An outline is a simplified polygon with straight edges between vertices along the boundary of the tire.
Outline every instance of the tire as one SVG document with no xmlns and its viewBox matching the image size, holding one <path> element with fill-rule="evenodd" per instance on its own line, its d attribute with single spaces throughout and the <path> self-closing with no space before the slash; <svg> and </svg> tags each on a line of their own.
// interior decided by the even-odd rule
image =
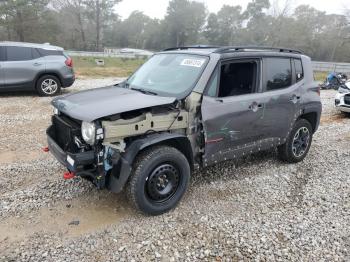
<svg viewBox="0 0 350 262">
<path fill-rule="evenodd" d="M 306 156 L 310 148 L 312 141 L 313 130 L 310 122 L 304 119 L 300 119 L 296 121 L 294 126 L 287 139 L 286 143 L 278 147 L 278 152 L 279 158 L 283 161 L 291 163 L 296 163 L 302 161 Z M 305 137 L 302 139 L 303 135 Z M 296 134 L 299 132 L 299 135 Z"/>
<path fill-rule="evenodd" d="M 44 75 L 38 79 L 36 86 L 37 92 L 38 92 L 40 96 L 54 96 L 60 94 L 61 90 L 61 85 L 60 81 L 56 76 L 50 75 Z"/>
<path fill-rule="evenodd" d="M 128 199 L 135 208 L 149 215 L 159 215 L 172 209 L 176 206 L 183 196 L 188 186 L 191 174 L 191 170 L 187 158 L 178 150 L 172 147 L 164 146 L 157 146 L 146 150 L 139 155 L 133 167 L 132 173 L 127 184 L 127 195 Z"/>
</svg>

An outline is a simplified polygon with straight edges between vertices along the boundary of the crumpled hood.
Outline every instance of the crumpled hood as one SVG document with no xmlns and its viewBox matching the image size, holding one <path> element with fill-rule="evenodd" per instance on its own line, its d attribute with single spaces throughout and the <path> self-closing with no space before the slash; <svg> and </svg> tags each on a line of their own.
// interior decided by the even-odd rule
<svg viewBox="0 0 350 262">
<path fill-rule="evenodd" d="M 170 104 L 175 102 L 176 98 L 172 97 L 164 97 L 144 94 L 138 91 L 112 86 L 93 89 L 63 96 L 56 98 L 52 101 L 52 105 L 65 114 L 75 119 L 90 122 L 103 117 L 139 109 Z"/>
</svg>

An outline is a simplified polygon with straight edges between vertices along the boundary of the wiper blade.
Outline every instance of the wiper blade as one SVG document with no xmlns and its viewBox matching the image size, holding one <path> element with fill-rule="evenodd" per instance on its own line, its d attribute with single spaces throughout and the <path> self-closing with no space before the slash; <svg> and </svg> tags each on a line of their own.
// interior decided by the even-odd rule
<svg viewBox="0 0 350 262">
<path fill-rule="evenodd" d="M 130 88 L 131 90 L 135 90 L 143 93 L 146 94 L 159 95 L 155 92 L 151 91 L 141 88 Z"/>
</svg>

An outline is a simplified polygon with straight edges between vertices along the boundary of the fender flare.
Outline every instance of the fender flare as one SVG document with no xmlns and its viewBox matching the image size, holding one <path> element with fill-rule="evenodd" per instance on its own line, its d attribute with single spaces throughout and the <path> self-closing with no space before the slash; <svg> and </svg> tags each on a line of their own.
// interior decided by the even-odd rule
<svg viewBox="0 0 350 262">
<path fill-rule="evenodd" d="M 190 151 L 191 150 L 190 154 L 193 158 L 190 142 L 185 135 L 168 133 L 157 133 L 155 134 L 151 134 L 141 138 L 133 141 L 126 149 L 124 153 L 122 153 L 119 161 L 117 165 L 112 169 L 116 168 L 117 172 L 114 173 L 112 172 L 107 180 L 107 188 L 111 191 L 115 193 L 121 192 L 129 177 L 131 173 L 133 163 L 138 153 L 148 147 L 158 144 L 162 142 L 178 140 L 178 139 L 182 140 L 187 141 Z M 192 165 L 194 159 L 189 159 L 190 165 Z M 189 155 L 186 156 L 188 159 Z"/>
</svg>

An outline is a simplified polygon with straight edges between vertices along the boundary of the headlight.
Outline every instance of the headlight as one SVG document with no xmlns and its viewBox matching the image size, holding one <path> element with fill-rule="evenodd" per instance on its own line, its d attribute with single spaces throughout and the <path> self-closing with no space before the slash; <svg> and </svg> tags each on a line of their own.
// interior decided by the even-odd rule
<svg viewBox="0 0 350 262">
<path fill-rule="evenodd" d="M 53 111 L 55 115 L 59 115 L 59 111 L 55 106 Z"/>
<path fill-rule="evenodd" d="M 345 93 L 350 93 L 350 89 L 346 88 L 342 86 L 340 86 L 338 90 L 338 92 L 342 94 Z"/>
<path fill-rule="evenodd" d="M 86 122 L 82 122 L 82 125 L 81 130 L 82 136 L 86 143 L 93 145 L 95 141 L 95 137 L 96 127 L 94 123 Z"/>
</svg>

